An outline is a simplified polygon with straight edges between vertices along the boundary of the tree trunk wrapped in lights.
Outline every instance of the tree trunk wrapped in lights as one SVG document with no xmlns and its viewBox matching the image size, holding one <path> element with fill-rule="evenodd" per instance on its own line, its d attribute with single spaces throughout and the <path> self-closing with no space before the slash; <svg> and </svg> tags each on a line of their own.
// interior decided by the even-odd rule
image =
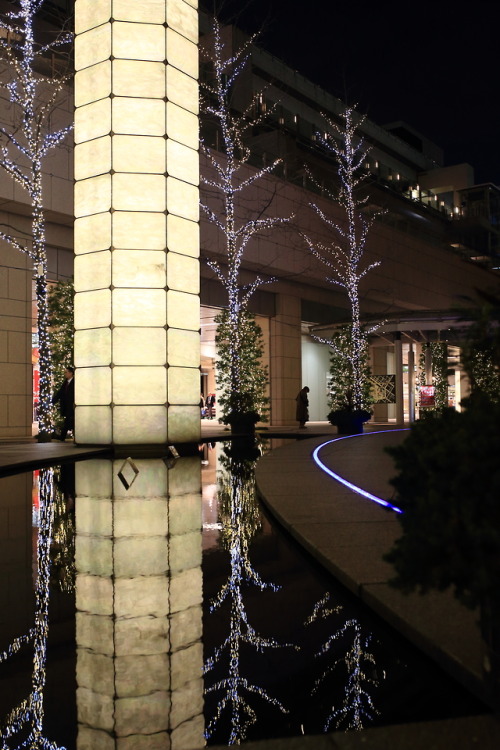
<svg viewBox="0 0 500 750">
<path fill-rule="evenodd" d="M 20 0 L 19 10 L 11 12 L 0 18 L 0 26 L 6 33 L 5 37 L 0 39 L 0 54 L 7 67 L 8 80 L 2 86 L 13 106 L 15 119 L 10 128 L 0 126 L 0 166 L 28 193 L 31 204 L 32 237 L 27 241 L 7 231 L 0 230 L 0 238 L 32 259 L 36 295 L 40 369 L 39 440 L 49 440 L 52 431 L 51 402 L 51 359 L 48 329 L 47 268 L 42 164 L 48 152 L 60 144 L 71 129 L 71 125 L 51 131 L 51 116 L 63 95 L 68 76 L 51 77 L 38 72 L 44 57 L 70 42 L 71 35 L 63 32 L 51 43 L 44 45 L 35 43 L 33 25 L 35 16 L 44 0 Z"/>
<path fill-rule="evenodd" d="M 352 407 L 356 410 L 366 409 L 365 394 L 366 390 L 365 355 L 368 335 L 376 326 L 368 330 L 362 326 L 360 316 L 360 282 L 369 271 L 378 266 L 379 262 L 363 265 L 363 259 L 370 227 L 382 211 L 367 212 L 365 206 L 368 197 L 359 197 L 359 188 L 368 176 L 364 170 L 367 154 L 363 140 L 357 133 L 364 118 L 356 122 L 354 109 L 348 106 L 342 115 L 346 125 L 340 127 L 330 119 L 326 118 L 330 131 L 317 136 L 319 140 L 328 152 L 333 153 L 336 160 L 340 187 L 337 195 L 326 190 L 327 197 L 339 203 L 345 214 L 345 224 L 329 218 L 317 204 L 310 204 L 332 233 L 333 237 L 327 244 L 316 242 L 304 234 L 306 243 L 313 254 L 327 266 L 330 274 L 326 280 L 345 290 L 348 296 L 350 309 L 349 339 L 348 346 L 342 349 L 337 346 L 335 340 L 317 338 L 320 342 L 328 344 L 334 353 L 346 359 L 352 391 Z"/>
<path fill-rule="evenodd" d="M 255 171 L 248 168 L 252 153 L 246 142 L 253 129 L 262 124 L 273 110 L 272 106 L 266 110 L 262 91 L 255 93 L 244 111 L 240 113 L 233 108 L 232 95 L 237 80 L 249 61 L 254 37 L 249 38 L 234 54 L 227 53 L 223 38 L 223 29 L 215 18 L 210 43 L 202 49 L 209 71 L 201 82 L 201 108 L 207 121 L 214 123 L 220 138 L 220 150 L 213 150 L 202 138 L 201 149 L 212 168 L 213 178 L 203 177 L 206 199 L 217 202 L 217 210 L 202 201 L 201 208 L 224 238 L 226 259 L 223 265 L 212 258 L 207 261 L 226 291 L 228 308 L 227 325 L 230 332 L 228 339 L 228 391 L 244 398 L 244 376 L 240 366 L 241 356 L 246 344 L 242 334 L 240 320 L 254 291 L 262 284 L 271 282 L 275 279 L 258 276 L 248 285 L 242 285 L 239 279 L 243 257 L 249 243 L 258 233 L 272 229 L 288 222 L 290 218 L 270 217 L 264 216 L 271 201 L 254 199 L 253 206 L 247 212 L 243 208 L 243 198 L 256 181 L 273 171 L 282 160 L 276 159 L 266 166 Z"/>
</svg>

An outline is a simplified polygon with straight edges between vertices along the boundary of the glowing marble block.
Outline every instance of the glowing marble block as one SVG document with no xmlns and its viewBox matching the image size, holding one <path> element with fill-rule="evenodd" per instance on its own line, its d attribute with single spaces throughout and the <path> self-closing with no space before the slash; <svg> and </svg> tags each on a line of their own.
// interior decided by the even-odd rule
<svg viewBox="0 0 500 750">
<path fill-rule="evenodd" d="M 76 441 L 83 444 L 155 444 L 199 440 L 199 294 L 198 27 L 197 1 L 187 0 L 75 0 L 75 256 L 75 345 Z"/>
</svg>

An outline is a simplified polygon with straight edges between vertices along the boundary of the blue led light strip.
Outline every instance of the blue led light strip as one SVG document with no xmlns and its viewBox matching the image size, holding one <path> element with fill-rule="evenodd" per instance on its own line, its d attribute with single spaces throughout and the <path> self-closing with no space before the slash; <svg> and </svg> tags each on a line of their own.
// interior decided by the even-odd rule
<svg viewBox="0 0 500 750">
<path fill-rule="evenodd" d="M 345 479 L 325 465 L 321 460 L 318 455 L 322 448 L 334 442 L 353 438 L 366 437 L 373 435 L 378 435 L 387 432 L 409 431 L 407 427 L 399 430 L 385 430 L 355 435 L 351 435 L 340 438 L 336 438 L 325 442 L 316 447 L 312 454 L 313 459 L 319 468 L 325 472 L 337 481 L 341 483 L 353 491 L 369 500 L 374 502 L 398 513 L 402 513 L 402 510 L 388 501 L 378 497 Z"/>
</svg>

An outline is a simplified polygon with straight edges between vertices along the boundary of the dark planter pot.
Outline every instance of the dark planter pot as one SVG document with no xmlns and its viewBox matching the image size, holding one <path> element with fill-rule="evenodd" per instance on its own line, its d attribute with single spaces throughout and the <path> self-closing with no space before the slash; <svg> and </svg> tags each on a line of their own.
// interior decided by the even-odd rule
<svg viewBox="0 0 500 750">
<path fill-rule="evenodd" d="M 232 434 L 241 435 L 255 435 L 255 427 L 256 421 L 252 417 L 248 417 L 244 415 L 237 415 L 228 419 Z"/>
<path fill-rule="evenodd" d="M 364 430 L 364 424 L 370 417 L 370 413 L 363 411 L 354 412 L 346 411 L 337 411 L 330 419 L 331 424 L 337 426 L 338 434 L 351 435 L 362 434 Z"/>
<path fill-rule="evenodd" d="M 226 448 L 225 451 L 230 458 L 242 461 L 254 461 L 261 456 L 261 452 L 257 446 L 257 438 L 253 435 L 239 435 L 231 439 L 230 448 Z"/>
</svg>

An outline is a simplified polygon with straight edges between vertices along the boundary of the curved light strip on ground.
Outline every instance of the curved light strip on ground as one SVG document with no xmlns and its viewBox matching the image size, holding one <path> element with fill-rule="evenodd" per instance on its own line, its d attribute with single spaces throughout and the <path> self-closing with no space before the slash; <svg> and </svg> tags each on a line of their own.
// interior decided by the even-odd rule
<svg viewBox="0 0 500 750">
<path fill-rule="evenodd" d="M 375 432 L 365 433 L 358 435 L 351 435 L 326 441 L 315 448 L 312 454 L 313 459 L 319 468 L 321 469 L 337 481 L 341 483 L 353 491 L 362 496 L 385 507 L 398 513 L 402 513 L 402 510 L 388 501 L 378 497 L 345 479 L 325 465 L 318 456 L 320 450 L 327 445 L 331 443 L 355 437 L 367 437 L 371 435 L 379 434 L 387 432 L 406 431 L 409 429 L 407 427 L 399 430 L 383 430 Z"/>
</svg>

